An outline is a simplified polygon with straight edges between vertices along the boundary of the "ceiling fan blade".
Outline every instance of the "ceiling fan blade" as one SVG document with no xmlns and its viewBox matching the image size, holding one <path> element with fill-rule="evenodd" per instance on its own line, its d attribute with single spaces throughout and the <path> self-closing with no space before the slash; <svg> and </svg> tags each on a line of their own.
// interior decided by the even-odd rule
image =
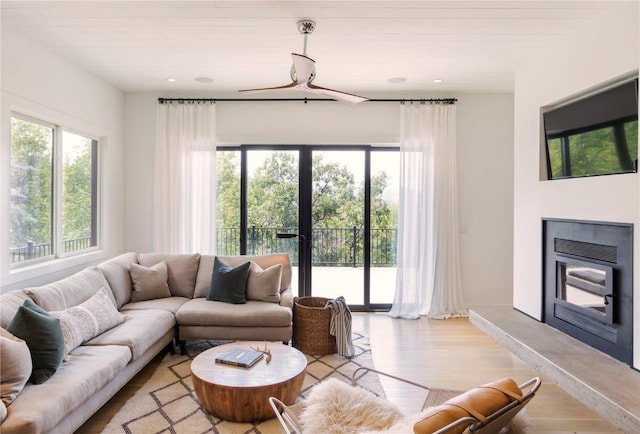
<svg viewBox="0 0 640 434">
<path fill-rule="evenodd" d="M 294 53 L 292 53 L 293 64 L 296 74 L 296 80 L 298 84 L 307 83 L 312 74 L 314 70 L 315 61 L 312 59 L 306 56 Z"/>
<path fill-rule="evenodd" d="M 357 95 L 317 86 L 311 83 L 307 84 L 309 91 L 310 91 L 316 94 L 327 96 L 339 101 L 344 102 L 350 104 L 356 104 L 368 100 L 367 98 L 363 97 Z"/>
<path fill-rule="evenodd" d="M 292 88 L 298 85 L 295 81 L 291 83 L 286 85 L 273 87 L 264 88 L 250 89 L 239 90 L 238 92 L 247 93 L 256 93 L 260 92 L 276 90 Z"/>
</svg>

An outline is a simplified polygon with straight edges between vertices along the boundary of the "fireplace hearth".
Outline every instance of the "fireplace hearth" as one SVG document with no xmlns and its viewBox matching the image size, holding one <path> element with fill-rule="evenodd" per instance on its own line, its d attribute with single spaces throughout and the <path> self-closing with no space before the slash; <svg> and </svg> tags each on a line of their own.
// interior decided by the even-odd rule
<svg viewBox="0 0 640 434">
<path fill-rule="evenodd" d="M 551 219 L 543 219 L 543 277 L 544 321 L 553 327 L 632 366 L 633 312 L 633 252 L 633 224 Z"/>
</svg>

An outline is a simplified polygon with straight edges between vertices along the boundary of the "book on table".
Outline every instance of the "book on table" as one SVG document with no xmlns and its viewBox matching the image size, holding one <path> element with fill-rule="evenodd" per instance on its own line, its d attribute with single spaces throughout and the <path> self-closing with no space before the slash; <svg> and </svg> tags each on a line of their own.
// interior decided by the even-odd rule
<svg viewBox="0 0 640 434">
<path fill-rule="evenodd" d="M 264 357 L 264 353 L 248 349 L 236 347 L 226 351 L 216 357 L 215 362 L 218 363 L 247 368 L 252 366 Z"/>
</svg>

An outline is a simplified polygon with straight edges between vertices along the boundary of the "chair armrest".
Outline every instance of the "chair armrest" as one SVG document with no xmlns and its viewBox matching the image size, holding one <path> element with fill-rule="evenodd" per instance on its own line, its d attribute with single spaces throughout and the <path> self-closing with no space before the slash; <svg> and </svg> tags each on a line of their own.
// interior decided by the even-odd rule
<svg viewBox="0 0 640 434">
<path fill-rule="evenodd" d="M 461 425 L 467 426 L 468 424 L 471 428 L 480 422 L 474 417 L 469 416 L 465 417 L 459 419 L 436 431 L 432 434 L 444 434 L 448 432 Z"/>
<path fill-rule="evenodd" d="M 526 400 L 533 396 L 541 386 L 541 380 L 539 377 L 535 377 L 518 386 L 522 392 L 522 400 Z"/>
<path fill-rule="evenodd" d="M 302 434 L 302 429 L 299 425 L 296 417 L 288 412 L 288 406 L 278 399 L 274 397 L 270 397 L 269 402 L 275 414 L 283 429 L 286 434 Z"/>
</svg>

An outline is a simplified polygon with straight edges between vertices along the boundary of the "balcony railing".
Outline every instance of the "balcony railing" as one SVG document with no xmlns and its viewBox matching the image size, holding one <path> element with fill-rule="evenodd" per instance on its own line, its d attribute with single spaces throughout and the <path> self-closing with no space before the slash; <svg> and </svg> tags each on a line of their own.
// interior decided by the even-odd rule
<svg viewBox="0 0 640 434">
<path fill-rule="evenodd" d="M 350 228 L 314 228 L 312 234 L 312 241 L 313 263 L 320 266 L 359 267 L 364 266 L 364 247 L 363 230 L 356 227 Z M 298 250 L 293 243 L 297 243 L 296 239 L 280 239 L 275 236 L 279 233 L 296 233 L 297 228 L 260 228 L 253 226 L 248 229 L 247 236 L 247 253 L 253 255 L 267 254 L 278 252 L 291 252 L 293 264 L 298 265 Z M 397 228 L 377 228 L 371 230 L 371 245 L 370 260 L 371 266 L 380 267 L 392 267 L 396 265 Z M 52 246 L 49 242 L 40 244 L 29 241 L 27 245 L 10 250 L 10 263 L 12 264 L 53 255 Z M 217 252 L 221 255 L 238 255 L 240 251 L 240 228 L 221 227 L 217 229 Z M 78 251 L 91 247 L 91 236 L 63 241 L 64 253 Z"/>
<path fill-rule="evenodd" d="M 347 266 L 358 267 L 364 265 L 364 230 L 353 226 L 352 228 L 315 228 L 312 232 L 312 244 L 313 264 L 323 266 Z M 280 239 L 275 236 L 279 233 L 297 233 L 297 228 L 264 228 L 252 226 L 247 229 L 247 254 L 258 255 L 287 251 L 291 252 L 294 265 L 298 265 L 298 249 L 291 245 L 297 243 L 296 239 Z M 391 267 L 396 265 L 397 228 L 377 228 L 371 230 L 371 247 L 370 260 L 371 266 L 382 267 Z M 219 227 L 217 231 L 217 252 L 222 255 L 239 255 L 240 237 L 240 228 Z"/>
<path fill-rule="evenodd" d="M 53 251 L 51 243 L 42 243 L 38 244 L 32 241 L 28 241 L 26 245 L 16 248 L 10 250 L 10 264 L 14 264 L 33 259 L 51 256 Z M 65 253 L 83 250 L 91 247 L 91 237 L 82 237 L 63 241 L 63 250 Z"/>
</svg>

